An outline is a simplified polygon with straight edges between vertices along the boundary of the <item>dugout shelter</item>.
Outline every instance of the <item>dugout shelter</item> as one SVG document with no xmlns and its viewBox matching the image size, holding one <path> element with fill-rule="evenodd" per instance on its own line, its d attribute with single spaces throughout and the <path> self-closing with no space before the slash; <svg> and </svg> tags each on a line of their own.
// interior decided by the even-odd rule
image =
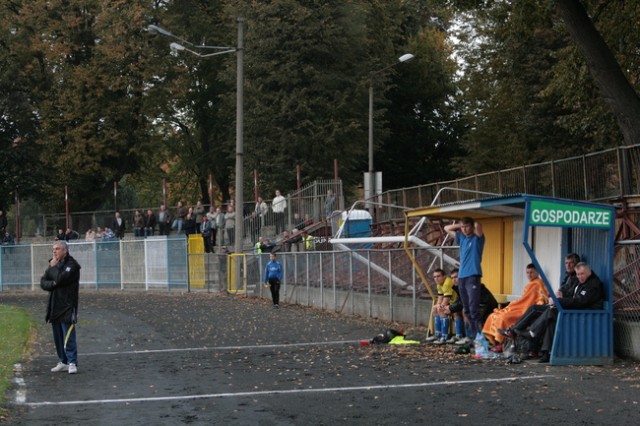
<svg viewBox="0 0 640 426">
<path fill-rule="evenodd" d="M 486 240 L 482 261 L 483 281 L 498 299 L 512 300 L 520 294 L 526 284 L 522 273 L 529 262 L 535 264 L 545 285 L 556 302 L 559 312 L 550 363 L 554 365 L 583 365 L 611 363 L 613 359 L 613 267 L 615 228 L 615 210 L 613 206 L 596 203 L 582 202 L 523 194 L 496 196 L 413 209 L 405 212 L 406 231 L 417 218 L 426 217 L 432 220 L 459 220 L 466 215 L 481 222 Z M 564 275 L 564 257 L 573 252 L 579 254 L 582 260 L 588 263 L 604 284 L 604 310 L 568 310 L 560 307 L 555 294 Z M 415 268 L 426 286 L 426 276 L 413 258 Z M 405 238 L 405 250 L 411 242 Z"/>
</svg>

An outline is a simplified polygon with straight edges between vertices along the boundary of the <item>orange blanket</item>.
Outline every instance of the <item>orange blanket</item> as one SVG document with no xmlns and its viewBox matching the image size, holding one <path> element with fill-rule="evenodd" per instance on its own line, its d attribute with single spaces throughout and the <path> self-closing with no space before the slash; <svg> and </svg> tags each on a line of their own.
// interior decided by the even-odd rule
<svg viewBox="0 0 640 426">
<path fill-rule="evenodd" d="M 547 290 L 540 278 L 536 278 L 527 284 L 521 297 L 514 301 L 504 308 L 500 309 L 494 309 L 494 312 L 490 314 L 485 323 L 482 332 L 493 345 L 498 344 L 503 342 L 505 338 L 496 329 L 504 329 L 513 325 L 526 311 L 531 306 L 537 304 L 543 304 L 547 303 L 549 295 Z"/>
</svg>

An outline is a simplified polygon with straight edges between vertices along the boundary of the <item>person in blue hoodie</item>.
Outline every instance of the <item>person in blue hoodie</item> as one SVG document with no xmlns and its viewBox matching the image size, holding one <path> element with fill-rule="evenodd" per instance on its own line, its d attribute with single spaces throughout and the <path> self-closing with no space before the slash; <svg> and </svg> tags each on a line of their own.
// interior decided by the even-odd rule
<svg viewBox="0 0 640 426">
<path fill-rule="evenodd" d="M 265 268 L 264 277 L 264 281 L 265 287 L 269 285 L 270 289 L 274 308 L 277 309 L 279 308 L 279 296 L 280 286 L 283 275 L 283 271 L 282 266 L 280 262 L 276 260 L 276 253 L 270 253 L 270 260 L 267 264 Z"/>
</svg>

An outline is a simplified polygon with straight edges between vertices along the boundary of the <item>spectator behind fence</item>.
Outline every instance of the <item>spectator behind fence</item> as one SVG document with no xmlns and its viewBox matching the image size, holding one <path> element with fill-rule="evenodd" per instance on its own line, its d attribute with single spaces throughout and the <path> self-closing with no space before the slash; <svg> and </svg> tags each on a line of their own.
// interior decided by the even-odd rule
<svg viewBox="0 0 640 426">
<path fill-rule="evenodd" d="M 106 226 L 103 235 L 103 241 L 112 241 L 116 239 L 116 237 L 113 231 L 113 230 Z"/>
<path fill-rule="evenodd" d="M 314 251 L 315 249 L 315 240 L 313 236 L 308 234 L 307 230 L 303 230 L 301 234 L 302 234 L 302 240 L 304 244 L 304 250 L 307 251 Z"/>
<path fill-rule="evenodd" d="M 197 232 L 197 228 L 193 213 L 192 212 L 188 212 L 183 223 L 183 228 L 184 232 L 187 236 L 189 235 L 196 234 Z"/>
<path fill-rule="evenodd" d="M 185 208 L 182 201 L 178 201 L 175 213 L 173 222 L 171 228 L 176 230 L 178 234 L 182 234 L 183 230 L 183 223 L 188 212 L 187 208 Z"/>
<path fill-rule="evenodd" d="M 324 204 L 325 217 L 330 218 L 333 212 L 336 208 L 336 198 L 331 189 L 328 189 Z"/>
<path fill-rule="evenodd" d="M 264 238 L 261 235 L 260 237 L 259 235 L 258 240 L 254 245 L 254 254 L 262 254 L 264 250 L 265 246 Z"/>
<path fill-rule="evenodd" d="M 254 235 L 259 236 L 267 214 L 268 212 L 268 206 L 261 197 L 258 197 L 256 201 L 252 215 L 254 224 Z"/>
<path fill-rule="evenodd" d="M 4 234 L 6 229 L 8 225 L 8 221 L 4 210 L 2 209 L 0 209 L 0 232 L 3 236 Z"/>
<path fill-rule="evenodd" d="M 96 228 L 95 236 L 95 240 L 100 241 L 98 240 L 102 240 L 104 235 L 104 231 L 103 228 L 99 227 Z"/>
<path fill-rule="evenodd" d="M 154 236 L 156 223 L 157 223 L 156 217 L 151 209 L 148 209 L 145 217 L 144 226 L 144 235 L 145 237 Z"/>
<path fill-rule="evenodd" d="M 213 251 L 213 247 L 211 243 L 212 222 L 208 219 L 206 215 L 201 218 L 201 233 L 203 240 L 205 253 L 210 253 Z"/>
<path fill-rule="evenodd" d="M 280 191 L 276 189 L 274 198 L 272 201 L 272 211 L 274 215 L 275 229 L 275 234 L 280 234 L 284 230 L 285 226 L 285 212 L 287 205 L 286 199 L 282 196 Z"/>
<path fill-rule="evenodd" d="M 225 242 L 225 214 L 220 207 L 216 207 L 216 211 L 215 226 L 219 241 L 217 245 L 224 246 Z"/>
<path fill-rule="evenodd" d="M 66 230 L 64 240 L 67 241 L 78 240 L 79 238 L 80 237 L 78 232 L 68 227 Z"/>
<path fill-rule="evenodd" d="M 211 223 L 211 246 L 213 252 L 217 244 L 218 228 L 219 225 L 218 218 L 221 214 L 221 210 L 219 207 L 217 208 L 212 205 L 210 208 L 210 212 L 206 214 L 208 219 Z"/>
<path fill-rule="evenodd" d="M 225 219 L 225 224 L 224 229 L 226 233 L 227 241 L 227 245 L 235 245 L 235 228 L 236 214 L 235 210 L 233 206 L 229 205 L 226 213 L 224 217 Z"/>
<path fill-rule="evenodd" d="M 136 209 L 134 213 L 133 220 L 134 237 L 143 237 L 144 235 L 144 228 L 145 224 L 144 221 L 144 217 L 140 209 Z"/>
<path fill-rule="evenodd" d="M 196 227 L 196 233 L 200 233 L 201 235 L 202 227 L 202 218 L 205 217 L 205 209 L 200 200 L 198 200 L 195 207 L 194 206 L 192 212 Z"/>
<path fill-rule="evenodd" d="M 159 210 L 157 219 L 158 223 L 159 235 L 164 236 L 168 236 L 170 230 L 171 218 L 169 212 L 166 208 L 166 204 L 161 204 Z"/>
<path fill-rule="evenodd" d="M 1 245 L 11 245 L 15 244 L 15 242 L 11 233 L 6 227 L 3 233 Z"/>
<path fill-rule="evenodd" d="M 283 252 L 290 252 L 291 250 L 291 244 L 289 232 L 285 230 L 283 232 L 278 244 Z"/>
<path fill-rule="evenodd" d="M 126 226 L 124 217 L 122 219 L 120 212 L 117 211 L 113 220 L 111 228 L 115 235 L 118 239 L 122 239 L 124 238 Z"/>
<path fill-rule="evenodd" d="M 57 234 L 55 238 L 56 241 L 65 241 L 65 231 L 61 228 L 59 228 Z"/>
<path fill-rule="evenodd" d="M 85 236 L 85 240 L 91 242 L 96 240 L 96 232 L 91 228 L 90 228 L 86 231 Z"/>
</svg>

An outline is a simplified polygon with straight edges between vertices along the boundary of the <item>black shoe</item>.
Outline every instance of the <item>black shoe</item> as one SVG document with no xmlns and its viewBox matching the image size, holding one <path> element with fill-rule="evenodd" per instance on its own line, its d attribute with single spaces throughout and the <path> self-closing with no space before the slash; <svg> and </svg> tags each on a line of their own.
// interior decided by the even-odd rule
<svg viewBox="0 0 640 426">
<path fill-rule="evenodd" d="M 512 331 L 516 334 L 521 337 L 523 337 L 529 340 L 533 340 L 534 336 L 531 335 L 529 330 L 527 330 L 513 329 Z"/>
<path fill-rule="evenodd" d="M 549 363 L 550 361 L 550 355 L 547 351 L 547 353 L 544 353 L 538 361 L 538 363 Z"/>
<path fill-rule="evenodd" d="M 510 328 L 503 329 L 499 328 L 497 330 L 499 334 L 511 339 L 515 339 L 515 335 L 513 330 Z"/>
</svg>

